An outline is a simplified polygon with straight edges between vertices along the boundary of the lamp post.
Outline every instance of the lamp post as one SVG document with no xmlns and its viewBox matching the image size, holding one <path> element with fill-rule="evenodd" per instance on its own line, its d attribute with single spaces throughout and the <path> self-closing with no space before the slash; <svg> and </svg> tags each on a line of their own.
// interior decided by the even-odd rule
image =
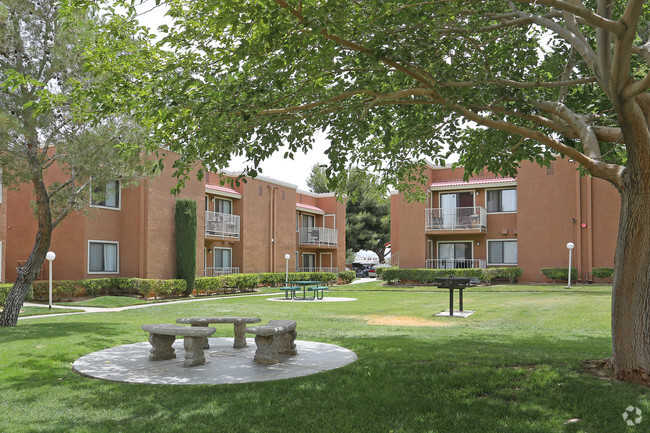
<svg viewBox="0 0 650 433">
<path fill-rule="evenodd" d="M 284 257 L 286 261 L 286 268 L 285 283 L 288 284 L 288 275 L 289 261 L 291 257 L 291 255 L 286 253 Z"/>
<path fill-rule="evenodd" d="M 574 247 L 574 243 L 570 242 L 566 245 L 569 252 L 569 258 L 568 279 L 568 284 L 567 288 L 570 289 L 571 287 L 571 283 L 572 263 L 572 251 Z"/>
<path fill-rule="evenodd" d="M 48 292 L 49 296 L 49 309 L 52 309 L 52 263 L 56 256 L 54 252 L 50 251 L 48 251 L 46 255 L 46 258 L 49 262 L 49 288 Z"/>
</svg>

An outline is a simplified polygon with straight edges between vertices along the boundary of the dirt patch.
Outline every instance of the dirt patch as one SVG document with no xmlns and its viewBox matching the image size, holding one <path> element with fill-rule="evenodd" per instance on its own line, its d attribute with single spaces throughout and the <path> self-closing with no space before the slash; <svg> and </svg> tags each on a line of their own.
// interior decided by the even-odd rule
<svg viewBox="0 0 650 433">
<path fill-rule="evenodd" d="M 454 325 L 453 323 L 442 321 L 437 321 L 424 319 L 415 317 L 397 316 L 380 316 L 372 315 L 370 316 L 363 316 L 363 318 L 368 324 L 375 325 L 411 326 L 445 327 Z"/>
<path fill-rule="evenodd" d="M 584 373 L 591 375 L 602 380 L 611 381 L 616 381 L 610 362 L 609 358 L 604 359 L 594 360 L 586 360 L 582 362 L 582 368 Z"/>
</svg>

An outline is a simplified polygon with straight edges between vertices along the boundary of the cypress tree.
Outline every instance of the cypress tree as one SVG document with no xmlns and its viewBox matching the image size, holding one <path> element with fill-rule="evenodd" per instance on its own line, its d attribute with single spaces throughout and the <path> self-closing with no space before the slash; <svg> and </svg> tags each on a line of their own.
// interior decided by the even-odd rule
<svg viewBox="0 0 650 433">
<path fill-rule="evenodd" d="M 183 199 L 178 199 L 175 204 L 176 253 L 177 273 L 177 278 L 186 280 L 187 284 L 187 288 L 184 294 L 186 296 L 193 293 L 196 273 L 196 252 L 197 230 L 197 205 L 195 200 Z"/>
</svg>

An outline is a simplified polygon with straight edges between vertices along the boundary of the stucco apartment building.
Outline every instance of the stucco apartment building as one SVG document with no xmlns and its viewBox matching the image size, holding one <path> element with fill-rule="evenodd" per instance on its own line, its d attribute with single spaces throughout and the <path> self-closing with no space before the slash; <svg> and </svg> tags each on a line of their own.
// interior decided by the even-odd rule
<svg viewBox="0 0 650 433">
<path fill-rule="evenodd" d="M 176 278 L 176 266 L 174 208 L 176 199 L 191 199 L 197 201 L 197 276 L 210 276 L 234 273 L 285 272 L 285 255 L 290 254 L 289 271 L 333 271 L 345 269 L 345 205 L 330 194 L 315 194 L 298 190 L 296 186 L 277 180 L 259 177 L 233 186 L 228 183 L 221 185 L 217 174 L 209 173 L 201 182 L 193 176 L 179 195 L 175 196 L 169 192 L 176 182 L 169 169 L 135 187 L 123 188 L 117 180 L 106 185 L 106 200 L 91 204 L 86 212 L 76 212 L 70 215 L 54 231 L 50 250 L 56 253 L 52 278 L 60 280 L 110 277 L 115 276 L 149 278 Z M 32 248 L 37 228 L 31 209 L 32 191 L 28 184 L 16 190 L 6 190 L 0 208 L 0 237 L 2 252 L 6 258 L 2 274 L 3 281 L 15 281 L 18 267 L 26 260 Z M 167 152 L 165 167 L 170 167 L 178 155 Z M 47 278 L 47 267 L 43 266 L 40 278 Z M 52 181 L 58 174 L 53 171 L 47 175 Z"/>
<path fill-rule="evenodd" d="M 612 267 L 613 263 L 619 219 L 620 198 L 614 187 L 604 181 L 588 176 L 580 176 L 575 163 L 565 159 L 557 159 L 548 169 L 529 162 L 523 162 L 516 178 L 499 177 L 487 172 L 463 182 L 464 170 L 429 166 L 426 171 L 428 197 L 426 203 L 408 202 L 402 194 L 394 193 L 391 197 L 391 243 L 393 253 L 401 268 L 479 268 L 509 266 L 522 267 L 521 282 L 546 282 L 546 278 L 539 270 L 544 267 L 567 267 L 569 254 L 566 243 L 574 242 L 572 266 L 577 268 L 579 281 L 593 281 L 592 268 L 597 267 Z"/>
</svg>

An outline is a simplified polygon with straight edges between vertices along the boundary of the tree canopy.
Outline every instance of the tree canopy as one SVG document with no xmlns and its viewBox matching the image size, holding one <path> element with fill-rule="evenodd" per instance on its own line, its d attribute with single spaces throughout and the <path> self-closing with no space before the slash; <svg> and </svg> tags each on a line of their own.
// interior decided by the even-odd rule
<svg viewBox="0 0 650 433">
<path fill-rule="evenodd" d="M 0 325 L 14 326 L 26 293 L 41 267 L 50 243 L 52 231 L 73 211 L 85 208 L 93 201 L 102 201 L 102 186 L 111 181 L 121 180 L 123 187 L 146 175 L 149 170 L 140 151 L 144 133 L 140 126 L 120 113 L 93 119 L 92 123 L 79 120 L 78 112 L 83 102 L 76 90 L 89 86 L 94 78 L 83 69 L 83 52 L 97 22 L 96 17 L 78 10 L 64 19 L 59 13 L 59 7 L 55 0 L 0 0 L 0 163 L 2 167 L 3 185 L 15 186 L 27 183 L 33 187 L 34 212 L 39 225 L 33 248 L 3 309 Z"/>
<path fill-rule="evenodd" d="M 106 77 L 97 93 L 95 112 L 124 109 L 154 129 L 158 141 L 185 156 L 177 166 L 181 177 L 198 157 L 213 169 L 226 167 L 232 155 L 245 155 L 251 163 L 246 174 L 255 175 L 257 164 L 288 142 L 288 154 L 310 148 L 315 130 L 323 130 L 329 139 L 327 176 L 342 184 L 351 163 L 373 169 L 385 184 L 413 185 L 415 168 L 423 156 L 440 165 L 449 150 L 457 153 L 469 174 L 486 168 L 495 173 L 515 175 L 521 159 L 547 164 L 559 154 L 577 161 L 589 174 L 606 180 L 620 190 L 622 201 L 612 308 L 613 366 L 618 378 L 650 382 L 650 288 L 647 266 L 650 261 L 650 228 L 648 224 L 650 184 L 650 46 L 649 37 L 650 5 L 642 0 L 555 0 L 423 1 L 369 0 L 364 2 L 281 0 L 251 2 L 242 0 L 215 1 L 165 0 L 175 24 L 160 29 L 163 37 L 153 51 L 133 51 L 120 42 L 127 29 L 146 36 L 147 30 L 133 24 L 138 17 L 130 1 L 119 2 L 128 12 L 108 17 L 106 44 L 91 52 L 90 67 Z M 76 0 L 77 4 L 92 4 L 93 0 Z"/>
</svg>

